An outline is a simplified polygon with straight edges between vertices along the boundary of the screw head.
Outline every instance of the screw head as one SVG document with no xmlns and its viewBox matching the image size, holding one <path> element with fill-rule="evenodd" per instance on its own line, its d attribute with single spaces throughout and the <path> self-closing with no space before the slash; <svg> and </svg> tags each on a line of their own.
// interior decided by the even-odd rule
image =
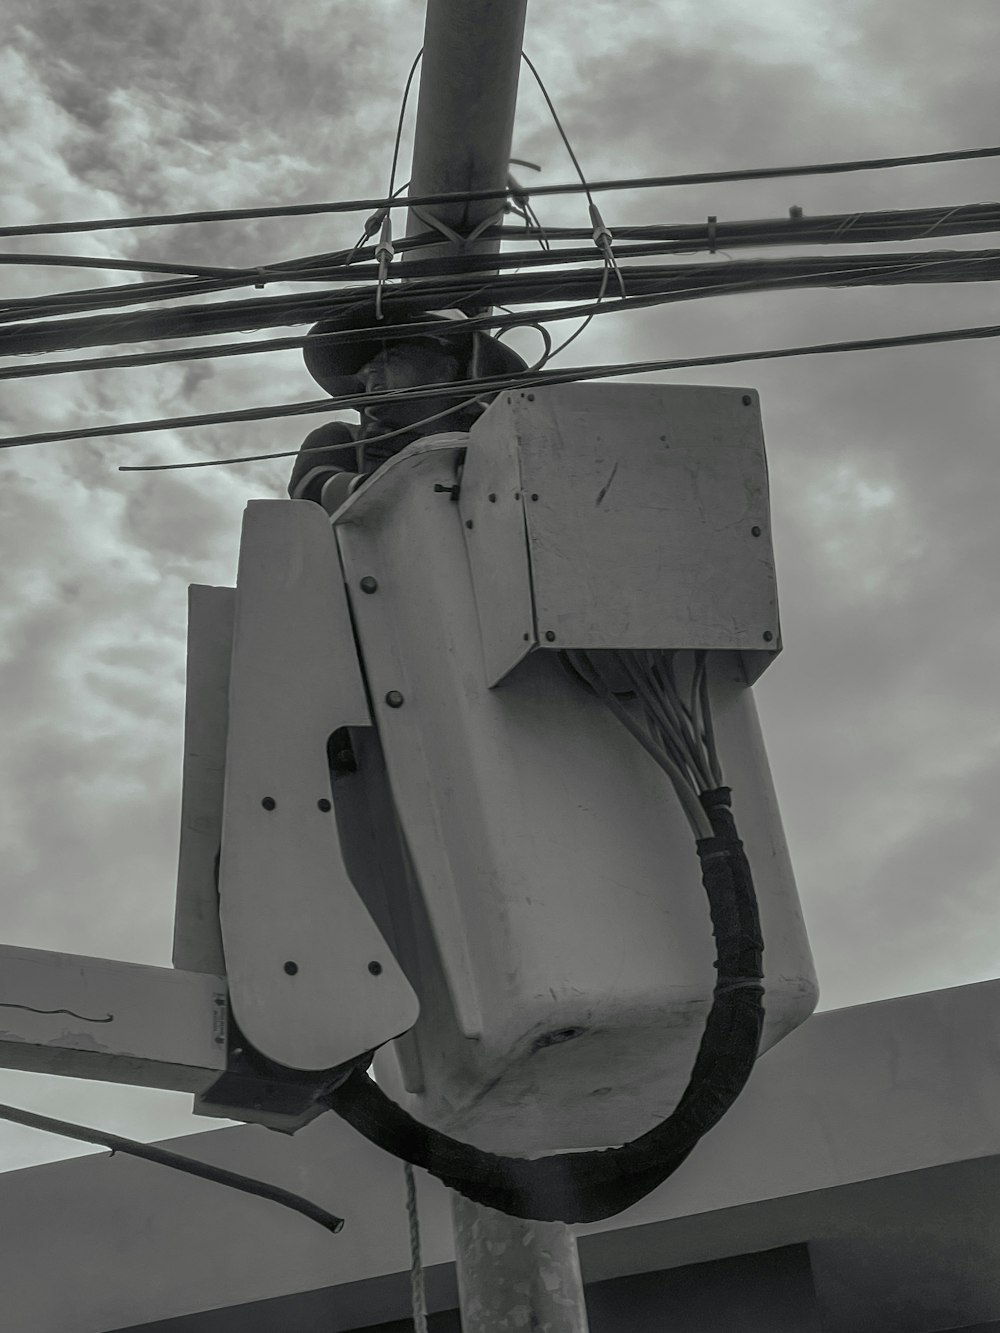
<svg viewBox="0 0 1000 1333">
<path fill-rule="evenodd" d="M 760 536 L 762 530 L 760 526 L 754 525 L 751 529 L 751 535 L 755 538 Z"/>
<path fill-rule="evenodd" d="M 284 963 L 283 968 L 284 972 L 289 976 L 293 976 L 297 974 L 299 969 L 296 962 L 289 960 Z"/>
<path fill-rule="evenodd" d="M 529 393 L 525 396 L 527 397 L 527 401 L 531 402 L 535 401 L 535 396 L 533 393 Z"/>
<path fill-rule="evenodd" d="M 774 636 L 772 632 L 768 630 L 763 632 L 763 636 L 764 641 L 768 642 L 772 641 Z"/>
<path fill-rule="evenodd" d="M 376 578 L 372 576 L 364 576 L 360 581 L 359 585 L 362 591 L 368 594 L 374 593 L 378 588 L 378 583 Z"/>
<path fill-rule="evenodd" d="M 383 967 L 381 963 L 374 960 L 368 963 L 368 970 L 372 975 L 377 976 L 383 972 Z"/>
<path fill-rule="evenodd" d="M 496 493 L 491 493 L 487 496 L 490 503 L 495 503 L 497 499 Z"/>
<path fill-rule="evenodd" d="M 404 702 L 404 697 L 400 691 L 396 690 L 389 690 L 385 696 L 385 701 L 388 706 L 394 708 L 398 708 L 402 706 Z"/>
<path fill-rule="evenodd" d="M 329 799 L 325 798 L 320 798 L 317 802 L 318 809 L 323 812 L 328 812 L 332 809 L 332 805 Z"/>
<path fill-rule="evenodd" d="M 276 802 L 274 798 L 269 796 L 267 796 L 261 799 L 261 806 L 268 811 L 273 811 L 276 807 Z"/>
<path fill-rule="evenodd" d="M 532 493 L 530 498 L 532 499 L 530 500 L 537 502 L 539 498 L 538 494 L 536 493 Z"/>
<path fill-rule="evenodd" d="M 554 631 L 549 630 L 545 632 L 545 639 L 550 642 L 554 641 L 556 639 L 556 635 Z"/>
<path fill-rule="evenodd" d="M 752 405 L 752 399 L 751 395 L 745 394 L 742 397 L 742 402 L 744 406 L 748 406 Z"/>
<path fill-rule="evenodd" d="M 473 519 L 468 519 L 465 523 L 466 529 L 472 529 L 474 525 Z"/>
</svg>

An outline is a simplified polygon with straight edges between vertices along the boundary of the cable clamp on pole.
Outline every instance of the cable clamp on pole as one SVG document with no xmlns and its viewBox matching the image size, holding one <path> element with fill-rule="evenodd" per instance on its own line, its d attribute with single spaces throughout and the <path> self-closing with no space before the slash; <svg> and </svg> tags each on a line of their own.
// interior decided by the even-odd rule
<svg viewBox="0 0 1000 1333">
<path fill-rule="evenodd" d="M 382 221 L 379 241 L 375 250 L 375 255 L 378 262 L 378 281 L 376 295 L 376 317 L 379 321 L 383 318 L 382 309 L 382 291 L 395 250 L 392 241 L 392 230 L 390 212 L 386 210 Z"/>
</svg>

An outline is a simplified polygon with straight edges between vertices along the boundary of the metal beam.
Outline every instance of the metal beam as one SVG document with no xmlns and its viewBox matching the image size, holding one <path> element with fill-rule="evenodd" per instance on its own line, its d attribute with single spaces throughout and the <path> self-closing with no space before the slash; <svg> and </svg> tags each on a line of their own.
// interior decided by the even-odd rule
<svg viewBox="0 0 1000 1333">
<path fill-rule="evenodd" d="M 0 1067 L 126 1084 L 193 1092 L 208 1089 L 225 1071 L 227 1030 L 226 982 L 223 976 L 9 946 L 0 946 Z"/>
</svg>

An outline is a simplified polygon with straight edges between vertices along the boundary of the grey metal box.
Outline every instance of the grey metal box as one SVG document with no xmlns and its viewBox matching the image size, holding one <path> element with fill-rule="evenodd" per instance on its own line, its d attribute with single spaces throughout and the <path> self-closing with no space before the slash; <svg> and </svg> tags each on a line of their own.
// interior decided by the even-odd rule
<svg viewBox="0 0 1000 1333">
<path fill-rule="evenodd" d="M 706 649 L 737 651 L 751 683 L 781 648 L 770 528 L 767 471 L 757 394 L 749 390 L 725 387 L 577 383 L 502 394 L 474 426 L 462 477 L 460 502 L 489 683 L 496 684 L 535 648 Z"/>
</svg>

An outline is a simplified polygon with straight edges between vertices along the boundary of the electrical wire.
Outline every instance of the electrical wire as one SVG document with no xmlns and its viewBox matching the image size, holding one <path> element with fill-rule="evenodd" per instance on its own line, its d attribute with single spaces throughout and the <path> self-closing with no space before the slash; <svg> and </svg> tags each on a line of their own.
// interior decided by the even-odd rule
<svg viewBox="0 0 1000 1333">
<path fill-rule="evenodd" d="M 723 785 L 712 729 L 705 651 L 692 653 L 691 703 L 686 702 L 677 687 L 672 664 L 678 653 L 659 650 L 617 650 L 596 654 L 576 649 L 565 654 L 568 662 L 669 777 L 696 838 L 713 836 L 701 796 Z M 621 692 L 609 677 L 606 661 L 631 684 L 631 696 L 642 711 L 644 720 L 637 719 L 620 697 Z"/>
<path fill-rule="evenodd" d="M 301 348 L 307 340 L 304 336 L 290 338 L 251 340 L 237 344 L 196 346 L 177 350 L 165 350 L 108 357 L 75 359 L 51 363 L 0 367 L 0 380 L 28 378 L 93 370 L 147 366 L 208 358 L 221 358 Z M 550 322 L 579 317 L 586 313 L 608 313 L 635 308 L 649 308 L 674 299 L 686 299 L 701 295 L 729 295 L 752 290 L 777 289 L 783 280 L 779 277 L 769 282 L 729 283 L 706 290 L 703 284 L 695 283 L 689 288 L 660 294 L 632 295 L 625 301 L 603 306 L 599 304 L 553 308 L 500 318 L 487 314 L 470 317 L 467 327 L 488 328 L 539 327 L 540 317 Z M 400 327 L 386 326 L 379 330 L 380 337 L 387 339 L 406 337 L 438 327 L 436 323 L 415 323 Z M 313 337 L 347 341 L 368 337 L 373 329 L 347 329 Z M 811 273 L 811 281 L 818 282 L 826 276 L 836 276 L 837 269 Z M 64 321 L 49 326 L 60 339 L 67 333 Z M 911 268 L 904 261 L 895 261 L 903 278 Z M 43 347 L 39 350 L 65 350 L 61 345 Z M 0 324 L 0 352 L 6 330 Z M 99 340 L 76 337 L 77 344 Z M 685 272 L 705 273 L 705 268 L 699 267 Z M 22 350 L 16 348 L 7 355 L 20 355 Z M 348 312 L 364 303 L 356 301 Z M 885 281 L 885 271 L 881 269 L 881 280 Z"/>
<path fill-rule="evenodd" d="M 422 45 L 413 59 L 405 84 L 398 117 L 389 180 L 388 194 L 390 199 L 394 198 L 394 184 L 406 108 L 412 81 L 422 57 L 424 49 Z"/>
<path fill-rule="evenodd" d="M 635 296 L 652 296 L 672 301 L 768 290 L 787 290 L 819 286 L 894 285 L 910 282 L 954 282 L 993 281 L 1000 278 L 1000 250 L 914 252 L 900 256 L 873 254 L 798 257 L 714 264 L 633 266 L 628 269 L 630 295 L 612 308 L 625 309 Z M 26 355 L 95 345 L 213 335 L 285 324 L 302 324 L 366 308 L 374 295 L 370 288 L 352 288 L 286 296 L 266 297 L 79 318 L 0 323 L 0 355 Z M 590 298 L 601 280 L 591 268 L 534 274 L 446 277 L 411 281 L 386 293 L 395 316 L 423 315 L 429 307 L 463 307 L 485 292 L 485 303 L 510 305 Z M 528 323 L 545 316 L 535 312 Z"/>
<path fill-rule="evenodd" d="M 589 654 L 581 651 L 568 650 L 567 657 L 578 674 L 587 682 L 602 701 L 667 775 L 672 784 L 696 839 L 712 837 L 712 828 L 708 818 L 682 768 L 649 734 L 614 694 Z"/>
<path fill-rule="evenodd" d="M 343 1228 L 344 1220 L 308 1200 L 281 1188 L 231 1171 L 224 1168 L 185 1157 L 155 1145 L 142 1143 L 110 1133 L 0 1103 L 0 1119 L 64 1137 L 109 1148 L 113 1154 L 118 1152 L 135 1157 L 278 1203 L 303 1215 L 335 1234 Z"/>
<path fill-rule="evenodd" d="M 535 80 L 540 90 L 580 181 L 583 190 L 589 202 L 593 202 L 591 191 L 581 167 L 546 87 L 535 65 L 522 48 L 521 55 L 522 61 L 527 65 Z"/>
<path fill-rule="evenodd" d="M 376 444 L 411 433 L 419 428 L 456 413 L 467 407 L 479 402 L 481 395 L 477 393 L 463 401 L 405 426 L 371 437 L 358 438 L 338 444 L 322 446 L 313 451 L 318 455 L 328 452 L 338 452 Z M 219 460 L 201 460 L 192 462 L 151 465 L 122 465 L 117 469 L 121 472 L 142 472 L 191 469 L 201 467 L 231 465 L 249 461 L 260 461 L 268 459 L 297 456 L 300 450 L 293 450 L 248 457 L 243 456 Z"/>
<path fill-rule="evenodd" d="M 593 228 L 592 238 L 599 251 L 603 254 L 606 265 L 614 271 L 623 297 L 626 293 L 624 282 L 613 248 L 613 237 L 600 214 L 585 176 L 542 78 L 534 64 L 522 49 L 521 58 L 528 66 L 543 96 L 575 169 L 587 198 L 590 217 Z"/>
<path fill-rule="evenodd" d="M 652 224 L 618 229 L 620 238 L 641 243 L 618 249 L 627 258 L 690 252 L 705 248 L 719 252 L 720 243 L 729 247 L 917 240 L 932 234 L 958 235 L 1000 230 L 1000 204 L 969 204 L 928 209 L 902 210 L 712 224 Z M 306 257 L 254 268 L 219 270 L 219 277 L 125 284 L 31 297 L 13 298 L 0 303 L 0 314 L 24 318 L 164 300 L 274 282 L 344 281 L 378 272 L 348 271 L 365 239 L 379 229 L 381 214 L 375 214 L 366 225 L 366 231 L 353 250 Z M 562 264 L 591 257 L 589 248 L 545 253 L 506 253 L 495 257 L 497 268 L 535 266 L 553 261 Z M 408 270 L 413 276 L 450 275 L 475 268 L 475 257 L 456 256 L 409 263 Z M 397 248 L 409 253 L 439 242 L 433 234 L 401 239 Z M 562 228 L 557 230 L 560 239 L 593 239 L 593 232 L 580 228 Z M 52 263 L 68 257 L 51 256 Z"/>
<path fill-rule="evenodd" d="M 644 257 L 750 247 L 906 242 L 931 236 L 968 235 L 1000 230 L 1000 203 L 981 203 L 931 208 L 741 221 L 706 224 L 650 224 L 616 227 L 618 255 L 622 258 Z M 358 258 L 372 261 L 374 249 L 363 249 L 364 243 L 380 229 L 381 213 L 374 214 L 354 249 L 286 260 L 256 268 L 208 270 L 198 281 L 133 283 L 0 301 L 0 315 L 28 318 L 168 300 L 253 285 L 257 287 L 273 283 L 343 281 L 376 274 L 353 266 Z M 538 241 L 544 253 L 506 252 L 493 258 L 497 269 L 532 267 L 549 262 L 561 264 L 592 257 L 591 249 L 553 250 L 549 240 L 593 240 L 593 228 L 543 228 L 539 222 L 535 231 L 506 228 L 500 235 Z M 409 259 L 408 272 L 413 276 L 452 274 L 475 267 L 477 261 L 468 255 L 426 261 Z M 440 242 L 435 234 L 423 234 L 398 240 L 394 249 L 411 255 Z M 29 262 L 77 265 L 76 256 L 27 256 Z M 81 261 L 92 267 L 132 267 L 132 261 L 88 259 Z M 18 255 L 0 256 L 1 263 L 19 263 Z"/>
<path fill-rule="evenodd" d="M 490 378 L 479 382 L 479 394 L 648 373 L 802 356 L 976 340 L 1000 336 L 1000 325 L 987 325 L 871 339 L 861 339 L 688 358 L 678 358 L 526 372 L 516 376 Z M 396 400 L 401 392 L 412 398 L 458 396 L 462 391 L 453 383 L 442 383 L 383 394 L 358 395 L 138 422 L 113 424 L 0 438 L 0 449 L 89 438 L 111 437 L 163 430 L 261 420 L 346 410 Z M 229 461 L 257 461 L 270 457 L 288 457 L 287 452 Z"/>
<path fill-rule="evenodd" d="M 221 210 L 203 210 L 178 213 L 1 226 L 0 237 L 53 234 L 196 223 L 367 211 L 382 207 L 425 206 L 507 198 L 507 188 L 430 194 L 399 202 L 372 198 Z M 588 189 L 592 192 L 741 182 L 754 180 L 838 174 L 1000 157 L 1000 145 L 990 147 L 779 167 L 759 168 L 589 181 Z M 534 196 L 579 193 L 583 188 L 577 181 L 533 188 Z"/>
<path fill-rule="evenodd" d="M 158 272 L 188 276 L 229 277 L 242 271 L 232 267 L 198 265 L 146 260 L 134 260 L 97 256 L 20 253 L 0 253 L 0 265 L 89 268 L 113 271 Z"/>
<path fill-rule="evenodd" d="M 602 278 L 595 306 L 586 316 L 577 329 L 573 332 L 554 350 L 550 350 L 540 363 L 539 367 L 543 366 L 556 357 L 578 337 L 583 333 L 598 312 L 606 294 L 608 279 L 612 270 L 610 265 L 605 259 Z"/>
</svg>

